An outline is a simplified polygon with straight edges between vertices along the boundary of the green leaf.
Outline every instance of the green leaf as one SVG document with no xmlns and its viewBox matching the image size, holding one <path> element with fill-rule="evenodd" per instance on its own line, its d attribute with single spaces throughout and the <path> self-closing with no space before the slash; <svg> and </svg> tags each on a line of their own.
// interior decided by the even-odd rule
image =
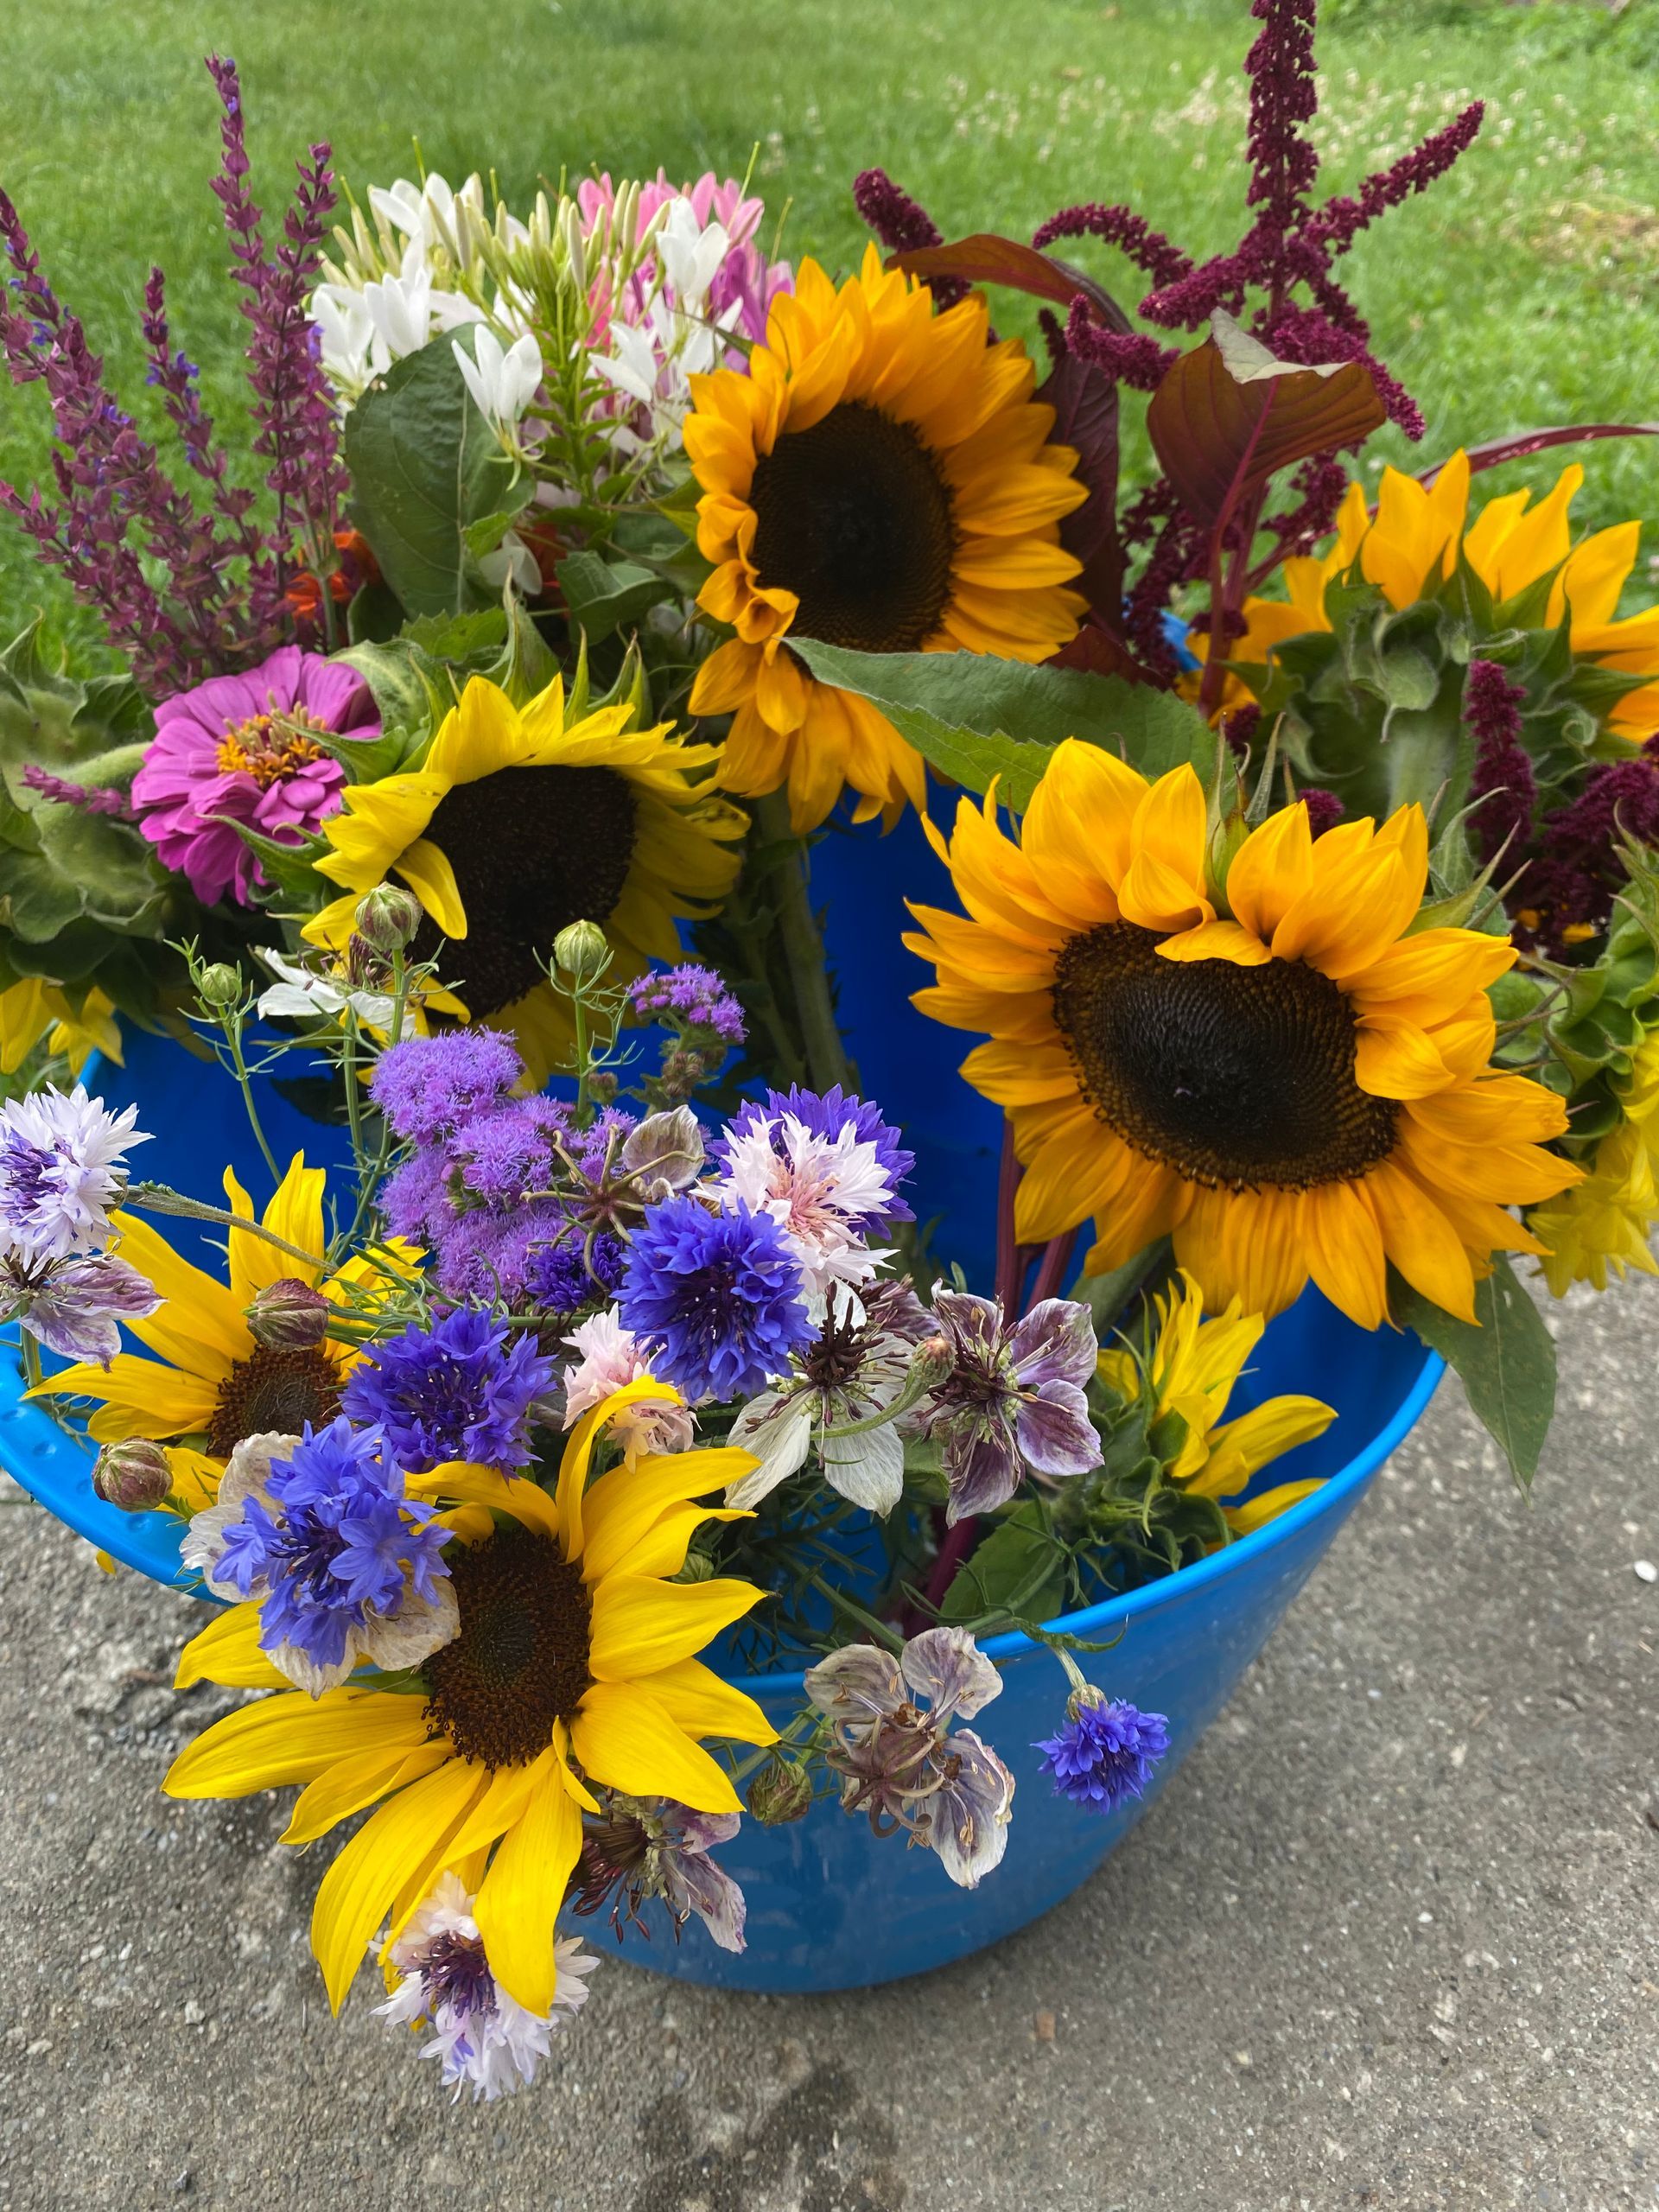
<svg viewBox="0 0 1659 2212">
<path fill-rule="evenodd" d="M 467 529 L 485 518 L 511 511 L 518 468 L 469 397 L 447 334 L 401 360 L 374 381 L 346 419 L 342 451 L 353 479 L 354 510 L 387 582 L 410 615 L 456 613 L 480 604 L 486 594 L 468 573 Z"/>
<path fill-rule="evenodd" d="M 1399 1323 L 1411 1327 L 1456 1370 L 1464 1384 L 1471 1408 L 1503 1449 L 1519 1487 L 1528 1490 L 1537 1468 L 1554 1407 L 1556 1364 L 1555 1344 L 1536 1307 L 1504 1257 L 1495 1256 L 1492 1273 L 1476 1286 L 1475 1306 L 1478 1327 L 1460 1320 L 1436 1306 L 1391 1270 L 1389 1283 L 1389 1308 Z"/>
<path fill-rule="evenodd" d="M 870 700 L 930 763 L 970 791 L 983 793 L 997 776 L 999 798 L 1018 812 L 1027 807 L 1055 747 L 1069 735 L 1119 753 L 1151 779 L 1183 762 L 1192 764 L 1207 784 L 1214 776 L 1217 741 L 1196 710 L 1170 693 L 1083 671 L 1031 665 L 976 653 L 866 654 L 793 636 L 790 645 L 818 679 Z"/>
<path fill-rule="evenodd" d="M 556 575 L 570 622 L 582 629 L 591 644 L 596 644 L 624 626 L 637 621 L 650 607 L 673 595 L 673 586 L 652 571 L 627 562 L 607 562 L 594 553 L 582 550 L 557 563 Z"/>
<path fill-rule="evenodd" d="M 952 1625 L 977 1619 L 986 1614 L 1016 1614 L 1044 1621 L 1063 1610 L 1069 1552 L 1052 1529 L 1046 1505 L 1037 1498 L 1020 1504 L 982 1540 L 952 1580 L 941 1608 L 941 1620 Z"/>
</svg>

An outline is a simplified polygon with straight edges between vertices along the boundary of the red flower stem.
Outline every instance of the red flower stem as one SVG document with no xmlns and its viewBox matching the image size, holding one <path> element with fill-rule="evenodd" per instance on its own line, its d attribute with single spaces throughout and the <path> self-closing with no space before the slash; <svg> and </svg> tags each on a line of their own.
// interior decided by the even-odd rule
<svg viewBox="0 0 1659 2212">
<path fill-rule="evenodd" d="M 930 1620 L 937 1614 L 957 1573 L 976 1543 L 980 1532 L 977 1518 L 969 1517 L 957 1522 L 946 1530 L 924 1594 Z"/>
<path fill-rule="evenodd" d="M 1058 1294 L 1068 1271 L 1078 1232 L 1076 1228 L 1052 1240 L 1043 1249 L 1043 1256 L 1032 1291 L 1027 1311 Z"/>
<path fill-rule="evenodd" d="M 1012 1123 L 1005 1118 L 997 1205 L 997 1249 L 995 1291 L 1006 1315 L 1014 1312 L 1024 1272 L 1020 1247 L 1016 1243 L 1014 1224 L 1015 1196 L 1023 1171 L 1014 1152 Z"/>
</svg>

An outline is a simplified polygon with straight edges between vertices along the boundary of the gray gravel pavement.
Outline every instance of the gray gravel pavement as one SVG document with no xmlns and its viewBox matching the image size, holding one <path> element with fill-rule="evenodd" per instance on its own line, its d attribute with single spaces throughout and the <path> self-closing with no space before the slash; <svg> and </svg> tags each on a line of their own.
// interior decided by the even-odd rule
<svg viewBox="0 0 1659 2212">
<path fill-rule="evenodd" d="M 169 1806 L 155 1787 L 172 1748 L 213 1710 L 213 1693 L 167 1688 L 187 1606 L 130 1575 L 107 1581 L 80 1543 L 26 1506 L 0 1516 L 0 2206 L 382 2210 L 485 2206 L 500 2212 L 1211 2212 L 1527 2206 L 1580 2212 L 1659 2204 L 1659 1593 L 1633 1567 L 1659 1557 L 1659 1414 L 1653 1389 L 1659 1284 L 1643 1282 L 1563 1315 L 1564 1416 L 1532 1510 L 1522 1507 L 1449 1385 L 1215 1728 L 1131 1841 L 1072 1902 L 996 1951 L 921 1982 L 820 2000 L 718 1998 L 607 1963 L 583 2019 L 531 2094 L 492 2107 L 453 2107 L 371 2012 L 366 1975 L 338 2028 L 328 2022 L 302 1932 L 318 1871 L 277 1847 L 278 1804 Z"/>
</svg>

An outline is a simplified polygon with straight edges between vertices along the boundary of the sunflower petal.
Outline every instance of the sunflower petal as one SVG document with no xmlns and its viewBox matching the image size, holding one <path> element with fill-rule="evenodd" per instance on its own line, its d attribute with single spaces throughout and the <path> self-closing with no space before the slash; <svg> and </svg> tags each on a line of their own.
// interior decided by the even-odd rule
<svg viewBox="0 0 1659 2212">
<path fill-rule="evenodd" d="M 511 1996 L 533 2013 L 544 2015 L 550 2010 L 556 1986 L 555 1922 L 582 1847 L 582 1826 L 579 1810 L 551 1765 L 539 1777 L 521 1815 L 500 1842 L 473 1908 L 493 1974 Z"/>
<path fill-rule="evenodd" d="M 311 1922 L 312 1948 L 321 1969 L 332 2010 L 337 2013 L 365 1957 L 370 1940 L 410 1873 L 447 1840 L 483 1786 L 483 1769 L 454 1758 L 385 1802 L 335 1858 L 318 1890 Z"/>
<path fill-rule="evenodd" d="M 571 1727 L 572 1745 L 586 1772 L 601 1784 L 632 1794 L 668 1796 L 701 1812 L 735 1812 L 741 1805 L 727 1772 L 675 1720 L 663 1703 L 636 1682 L 595 1682 L 585 1692 Z"/>
</svg>

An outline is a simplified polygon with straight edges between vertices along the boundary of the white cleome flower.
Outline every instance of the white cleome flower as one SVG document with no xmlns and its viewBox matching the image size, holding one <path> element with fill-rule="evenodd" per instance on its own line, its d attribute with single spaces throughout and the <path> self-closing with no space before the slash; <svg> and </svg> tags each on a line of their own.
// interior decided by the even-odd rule
<svg viewBox="0 0 1659 2212">
<path fill-rule="evenodd" d="M 531 2083 L 554 2035 L 567 2029 L 588 1994 L 586 1980 L 600 1962 L 573 1937 L 556 1938 L 556 1992 L 547 2014 L 532 2014 L 494 1980 L 472 1909 L 474 1899 L 456 1876 L 446 1871 L 389 1949 L 388 1964 L 404 1977 L 389 1999 L 375 2011 L 392 2024 L 433 2031 L 419 2054 L 440 2062 L 442 2080 L 459 2095 L 469 2085 L 474 2098 L 491 2101 Z"/>
<path fill-rule="evenodd" d="M 374 376 L 389 365 L 391 356 L 359 291 L 349 286 L 325 283 L 317 287 L 310 301 L 310 312 L 321 333 L 321 366 L 344 400 L 349 403 L 359 397 Z"/>
<path fill-rule="evenodd" d="M 390 1031 L 396 1011 L 394 997 L 387 993 L 353 988 L 266 948 L 255 948 L 260 958 L 279 980 L 263 993 L 257 1004 L 260 1016 L 296 1019 L 336 1019 L 349 1007 L 359 1021 L 379 1031 Z M 405 1037 L 414 1034 L 416 1025 L 412 1011 L 405 1006 L 402 1034 Z"/>
<path fill-rule="evenodd" d="M 476 330 L 472 355 L 458 340 L 451 342 L 458 367 L 476 406 L 499 432 L 510 433 L 516 428 L 534 398 L 543 376 L 543 357 L 535 336 L 526 333 L 505 349 L 492 330 L 481 325 Z"/>
</svg>

